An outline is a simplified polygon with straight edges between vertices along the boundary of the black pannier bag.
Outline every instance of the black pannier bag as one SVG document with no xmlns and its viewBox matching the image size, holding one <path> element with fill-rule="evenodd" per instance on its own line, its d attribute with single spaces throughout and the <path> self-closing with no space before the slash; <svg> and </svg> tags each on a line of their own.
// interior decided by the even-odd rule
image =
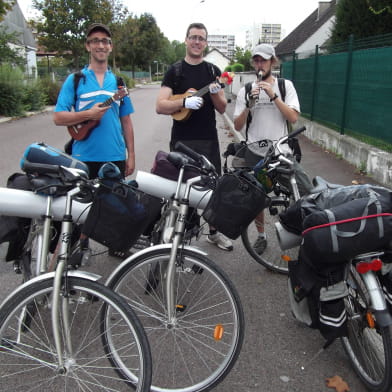
<svg viewBox="0 0 392 392">
<path fill-rule="evenodd" d="M 206 222 L 231 239 L 235 239 L 239 237 L 244 229 L 248 226 L 263 209 L 268 206 L 270 200 L 266 194 L 262 186 L 254 176 L 244 171 L 225 174 L 218 179 L 214 190 L 202 215 Z"/>
<path fill-rule="evenodd" d="M 147 194 L 128 184 L 122 181 L 114 180 L 101 180 L 100 186 L 96 193 L 91 207 L 83 227 L 83 233 L 94 240 L 116 251 L 124 251 L 129 249 L 135 243 L 138 238 L 159 216 L 161 209 L 161 199 Z"/>
<path fill-rule="evenodd" d="M 344 262 L 361 253 L 369 252 L 380 249 L 388 248 L 392 237 L 392 218 L 391 207 L 382 203 L 375 192 L 369 189 L 370 196 L 368 197 L 349 201 L 343 204 L 320 211 L 314 212 L 306 217 L 303 223 L 304 227 L 302 247 L 317 263 L 335 263 L 340 261 Z"/>
<path fill-rule="evenodd" d="M 0 243 L 2 247 L 2 257 L 7 262 L 15 260 L 21 257 L 25 243 L 27 239 L 30 227 L 31 219 L 29 218 L 6 216 L 0 216 Z M 7 187 L 10 188 L 24 190 L 31 190 L 31 185 L 27 175 L 20 173 L 14 173 L 7 179 Z"/>
<path fill-rule="evenodd" d="M 370 192 L 374 192 L 380 201 L 384 212 L 392 212 L 392 192 L 387 188 L 365 184 L 361 185 L 343 186 L 339 188 L 329 189 L 316 193 L 312 193 L 302 197 L 296 202 L 279 215 L 281 224 L 289 231 L 300 236 L 304 230 L 304 221 L 306 217 L 314 212 L 321 211 L 328 208 L 335 207 L 350 201 L 362 198 L 366 198 L 370 197 Z"/>
</svg>

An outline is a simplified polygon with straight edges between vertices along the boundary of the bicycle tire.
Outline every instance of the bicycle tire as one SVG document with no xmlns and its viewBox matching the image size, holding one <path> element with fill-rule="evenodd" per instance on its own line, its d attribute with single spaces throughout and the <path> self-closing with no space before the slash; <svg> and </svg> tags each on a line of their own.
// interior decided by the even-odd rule
<svg viewBox="0 0 392 392">
<path fill-rule="evenodd" d="M 386 392 L 391 390 L 392 382 L 392 338 L 390 326 L 384 327 L 377 325 L 377 316 L 372 310 L 371 301 L 364 282 L 359 274 L 352 265 L 348 280 L 349 290 L 349 294 L 345 300 L 346 311 L 348 318 L 348 336 L 340 338 L 344 348 L 350 360 L 351 364 L 358 376 L 366 386 L 369 391 Z M 370 325 L 367 319 L 369 313 L 376 324 L 374 326 Z"/>
<path fill-rule="evenodd" d="M 64 328 L 64 316 L 60 317 L 60 331 L 63 348 L 64 367 L 59 370 L 53 335 L 51 312 L 51 298 L 54 278 L 42 276 L 23 285 L 3 303 L 0 309 L 0 390 L 25 391 L 83 391 L 87 390 L 102 391 L 126 391 L 131 384 L 138 392 L 148 392 L 150 388 L 152 367 L 148 341 L 143 329 L 135 314 L 121 297 L 97 282 L 77 277 L 66 278 L 68 295 L 63 295 L 61 301 L 68 306 L 69 329 Z M 125 369 L 113 369 L 113 357 L 121 358 L 121 364 L 126 363 L 132 371 L 133 381 Z M 70 336 L 72 350 L 65 350 L 65 336 Z M 103 327 L 109 328 L 102 332 Z M 30 316 L 25 318 L 27 312 Z"/>
<path fill-rule="evenodd" d="M 151 391 L 158 392 L 180 391 L 185 392 L 208 391 L 221 382 L 235 364 L 241 349 L 244 333 L 244 318 L 242 306 L 238 295 L 233 285 L 224 272 L 214 263 L 200 253 L 187 249 L 180 249 L 174 278 L 177 314 L 177 323 L 169 327 L 166 322 L 167 310 L 165 300 L 165 269 L 170 257 L 170 248 L 160 248 L 142 252 L 133 259 L 119 266 L 106 284 L 125 298 L 139 317 L 149 338 L 153 364 L 153 378 Z M 214 337 L 214 333 L 223 333 L 222 338 Z"/>
<path fill-rule="evenodd" d="M 254 248 L 254 244 L 256 241 L 258 233 L 255 222 L 251 222 L 241 235 L 242 242 L 245 248 L 255 261 L 267 268 L 269 270 L 283 274 L 288 274 L 288 264 L 289 260 L 295 260 L 298 258 L 299 246 L 294 248 L 282 251 L 280 248 L 275 229 L 275 222 L 279 222 L 279 214 L 284 207 L 282 205 L 281 207 L 277 207 L 278 213 L 274 215 L 270 214 L 269 209 L 264 209 L 264 226 L 267 242 L 267 246 L 263 253 L 259 254 Z"/>
</svg>

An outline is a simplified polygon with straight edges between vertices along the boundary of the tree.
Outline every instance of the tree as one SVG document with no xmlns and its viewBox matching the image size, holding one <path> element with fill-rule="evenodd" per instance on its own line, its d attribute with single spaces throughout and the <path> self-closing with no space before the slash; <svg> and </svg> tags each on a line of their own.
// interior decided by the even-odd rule
<svg viewBox="0 0 392 392">
<path fill-rule="evenodd" d="M 7 14 L 8 11 L 10 11 L 15 3 L 15 1 L 0 0 L 0 21 L 2 21 L 5 14 Z"/>
<path fill-rule="evenodd" d="M 57 52 L 62 55 L 73 60 L 74 67 L 78 70 L 81 57 L 86 55 L 85 46 L 85 35 L 87 28 L 91 23 L 98 22 L 110 25 L 114 15 L 113 4 L 110 0 L 34 0 L 34 7 L 42 13 L 42 19 L 34 24 L 38 32 L 38 40 L 39 44 L 45 47 L 48 51 Z"/>
<path fill-rule="evenodd" d="M 25 58 L 19 54 L 17 49 L 12 49 L 12 44 L 18 45 L 18 33 L 8 33 L 4 27 L 0 26 L 0 64 L 10 64 L 17 65 L 23 67 L 26 63 Z"/>
<path fill-rule="evenodd" d="M 345 42 L 348 40 L 349 36 L 353 34 L 357 38 L 364 38 L 372 36 L 391 33 L 392 19 L 392 13 L 388 12 L 378 12 L 383 9 L 382 4 L 387 3 L 387 0 L 341 0 L 337 3 L 336 16 L 336 20 L 332 31 L 331 38 L 332 44 L 337 44 Z M 373 12 L 372 9 L 377 11 L 378 13 Z M 384 7 L 386 10 L 391 7 Z"/>
<path fill-rule="evenodd" d="M 119 37 L 117 45 L 117 57 L 121 66 L 130 66 L 133 73 L 139 69 L 148 69 L 153 60 L 158 60 L 158 56 L 162 51 L 165 45 L 165 39 L 154 18 L 151 14 L 145 13 L 139 17 L 131 15 L 129 16 L 119 30 Z"/>
<path fill-rule="evenodd" d="M 237 46 L 235 50 L 232 63 L 239 63 L 244 65 L 244 71 L 248 71 L 253 70 L 253 68 L 251 64 L 251 59 L 252 55 L 250 51 Z"/>
</svg>

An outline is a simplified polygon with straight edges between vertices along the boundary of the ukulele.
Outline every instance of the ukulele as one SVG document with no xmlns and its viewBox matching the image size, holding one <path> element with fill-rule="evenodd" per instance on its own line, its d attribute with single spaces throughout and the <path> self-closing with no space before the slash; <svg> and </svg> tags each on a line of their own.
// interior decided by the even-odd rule
<svg viewBox="0 0 392 392">
<path fill-rule="evenodd" d="M 199 90 L 197 90 L 192 88 L 188 89 L 185 93 L 181 94 L 177 94 L 170 97 L 170 100 L 183 99 L 187 97 L 194 96 L 202 97 L 204 95 L 209 91 L 209 87 L 210 83 Z M 172 114 L 173 119 L 179 121 L 185 121 L 189 118 L 192 113 L 192 109 L 182 108 L 180 110 Z M 234 73 L 230 72 L 224 72 L 218 79 L 219 83 L 224 84 L 230 85 L 233 81 Z"/>
<path fill-rule="evenodd" d="M 68 131 L 72 138 L 79 141 L 87 139 L 94 128 L 99 124 L 100 120 L 88 120 L 81 123 L 73 125 L 67 127 Z M 116 93 L 111 97 L 99 105 L 101 107 L 105 107 L 110 106 L 114 102 L 121 99 L 127 95 L 128 95 L 128 90 L 124 87 L 120 87 Z"/>
</svg>

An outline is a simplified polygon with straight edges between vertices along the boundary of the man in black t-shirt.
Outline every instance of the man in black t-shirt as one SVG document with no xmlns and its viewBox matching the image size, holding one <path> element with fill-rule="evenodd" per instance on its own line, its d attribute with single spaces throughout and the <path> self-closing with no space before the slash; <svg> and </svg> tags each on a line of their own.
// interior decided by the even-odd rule
<svg viewBox="0 0 392 392">
<path fill-rule="evenodd" d="M 182 61 L 171 66 L 165 74 L 156 103 L 156 110 L 158 114 L 173 115 L 173 124 L 171 134 L 170 149 L 173 150 L 176 143 L 180 141 L 197 152 L 206 156 L 215 166 L 219 174 L 221 174 L 221 159 L 216 125 L 215 110 L 222 114 L 225 110 L 227 103 L 222 85 L 216 80 L 221 74 L 219 68 L 203 60 L 203 53 L 207 45 L 207 29 L 202 23 L 192 23 L 187 29 L 185 41 L 186 55 Z M 232 250 L 233 246 L 230 240 L 210 227 L 210 233 L 206 239 L 224 250 Z M 199 91 L 204 90 L 204 94 L 189 96 L 185 94 L 191 89 Z"/>
</svg>

